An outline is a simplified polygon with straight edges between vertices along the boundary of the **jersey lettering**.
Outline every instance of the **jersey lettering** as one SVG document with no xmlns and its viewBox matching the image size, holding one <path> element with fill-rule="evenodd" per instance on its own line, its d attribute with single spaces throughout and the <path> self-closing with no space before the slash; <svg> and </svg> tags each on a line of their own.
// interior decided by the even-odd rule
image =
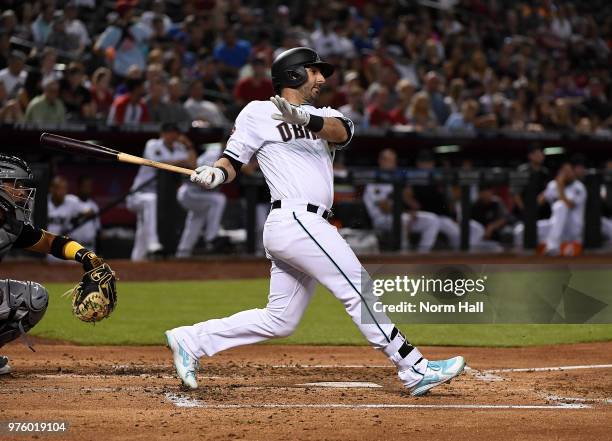
<svg viewBox="0 0 612 441">
<path fill-rule="evenodd" d="M 292 126 L 295 139 L 300 139 L 305 138 L 305 135 L 303 126 L 293 124 Z"/>
<path fill-rule="evenodd" d="M 286 142 L 292 139 L 292 136 L 288 125 L 286 122 L 282 122 L 276 126 L 280 134 L 283 141 Z"/>
</svg>

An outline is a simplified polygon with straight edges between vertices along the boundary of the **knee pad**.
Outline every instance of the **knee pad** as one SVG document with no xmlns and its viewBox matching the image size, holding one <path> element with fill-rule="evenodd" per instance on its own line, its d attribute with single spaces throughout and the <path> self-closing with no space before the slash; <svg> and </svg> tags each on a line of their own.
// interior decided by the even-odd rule
<svg viewBox="0 0 612 441">
<path fill-rule="evenodd" d="M 48 291 L 41 285 L 35 282 L 19 281 L 8 279 L 2 279 L 0 282 L 0 346 L 1 346 L 19 337 L 22 333 L 26 333 L 40 321 L 44 315 L 48 305 Z"/>
</svg>

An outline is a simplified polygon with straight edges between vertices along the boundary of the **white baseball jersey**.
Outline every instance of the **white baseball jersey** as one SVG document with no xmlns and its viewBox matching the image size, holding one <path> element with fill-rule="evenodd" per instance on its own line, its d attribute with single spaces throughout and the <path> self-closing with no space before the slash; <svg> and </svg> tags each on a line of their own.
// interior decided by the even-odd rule
<svg viewBox="0 0 612 441">
<path fill-rule="evenodd" d="M 149 140 L 146 145 L 143 154 L 143 158 L 154 160 L 160 162 L 176 162 L 189 159 L 189 151 L 182 143 L 176 142 L 172 149 L 165 145 L 162 138 Z M 156 169 L 146 166 L 140 166 L 131 188 L 133 190 L 139 187 L 156 176 Z M 154 180 L 139 190 L 141 192 L 156 193 L 156 181 Z"/>
<path fill-rule="evenodd" d="M 246 165 L 255 154 L 269 188 L 272 200 L 293 199 L 302 200 L 330 209 L 333 202 L 333 174 L 332 163 L 336 146 L 320 138 L 303 126 L 295 125 L 273 119 L 270 115 L 280 112 L 271 101 L 252 101 L 241 111 L 236 120 L 233 133 L 228 141 L 224 153 Z M 301 106 L 309 113 L 323 117 L 344 117 L 340 112 L 329 107 L 317 108 L 305 104 Z M 343 145 L 349 143 L 354 131 L 353 124 L 346 118 L 351 131 L 351 136 Z"/>
<path fill-rule="evenodd" d="M 574 205 L 570 212 L 571 222 L 581 226 L 584 222 L 584 215 L 587 193 L 584 184 L 578 180 L 574 180 L 571 184 L 567 185 L 564 189 L 564 193 L 566 198 L 571 201 Z M 544 191 L 544 196 L 547 201 L 552 204 L 554 202 L 559 199 L 559 195 L 556 180 L 551 180 Z"/>
<path fill-rule="evenodd" d="M 391 214 L 383 212 L 379 205 L 379 203 L 385 200 L 391 200 L 393 195 L 393 184 L 385 183 L 372 183 L 366 185 L 364 192 L 363 199 L 365 205 L 373 224 L 377 225 L 382 222 L 384 218 L 391 216 Z"/>
<path fill-rule="evenodd" d="M 57 235 L 63 235 L 72 229 L 72 220 L 80 214 L 80 206 L 78 198 L 75 195 L 67 194 L 62 203 L 58 205 L 54 204 L 50 196 L 48 199 L 48 220 L 47 231 Z"/>
<path fill-rule="evenodd" d="M 89 244 L 94 243 L 97 233 L 101 226 L 99 218 L 90 220 L 76 229 L 71 233 L 71 237 L 78 242 Z M 77 201 L 79 209 L 79 213 L 82 215 L 90 212 L 99 213 L 99 206 L 91 199 L 83 200 L 77 197 Z"/>
</svg>

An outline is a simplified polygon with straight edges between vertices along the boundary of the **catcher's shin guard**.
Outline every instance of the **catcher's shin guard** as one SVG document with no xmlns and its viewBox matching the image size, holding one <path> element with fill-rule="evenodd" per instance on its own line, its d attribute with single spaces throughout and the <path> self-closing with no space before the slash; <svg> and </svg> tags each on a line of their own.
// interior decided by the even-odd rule
<svg viewBox="0 0 612 441">
<path fill-rule="evenodd" d="M 35 282 L 23 281 L 19 281 L 8 279 L 0 279 L 0 347 L 7 343 L 26 333 L 40 321 L 44 315 L 48 305 L 48 291 L 41 285 Z"/>
</svg>

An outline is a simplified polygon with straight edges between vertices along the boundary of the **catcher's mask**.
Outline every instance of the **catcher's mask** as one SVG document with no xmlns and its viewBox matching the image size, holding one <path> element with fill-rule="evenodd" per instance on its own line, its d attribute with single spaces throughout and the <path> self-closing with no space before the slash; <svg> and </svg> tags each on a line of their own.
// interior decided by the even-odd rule
<svg viewBox="0 0 612 441">
<path fill-rule="evenodd" d="M 33 175 L 27 163 L 18 157 L 5 155 L 0 154 L 0 208 L 7 212 L 14 211 L 16 220 L 27 223 L 31 223 L 34 205 L 34 199 L 36 190 L 33 186 Z"/>
<path fill-rule="evenodd" d="M 324 77 L 327 78 L 333 74 L 335 68 L 331 64 L 324 62 L 314 50 L 306 47 L 297 47 L 283 52 L 277 56 L 272 65 L 271 71 L 273 84 L 276 93 L 280 93 L 283 87 L 297 88 L 306 82 L 308 78 L 306 67 L 312 66 L 316 66 Z"/>
</svg>

